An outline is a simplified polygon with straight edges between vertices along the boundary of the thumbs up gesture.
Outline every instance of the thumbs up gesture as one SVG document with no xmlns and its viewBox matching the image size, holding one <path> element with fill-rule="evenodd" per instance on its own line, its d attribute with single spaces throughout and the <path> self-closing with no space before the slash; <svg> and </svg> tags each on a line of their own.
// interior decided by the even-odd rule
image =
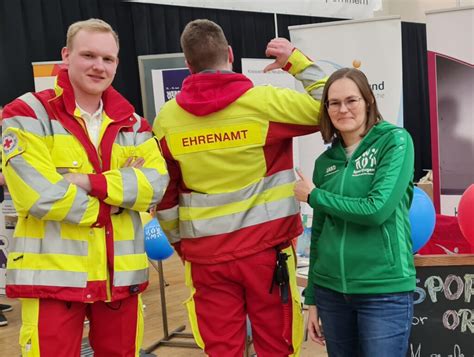
<svg viewBox="0 0 474 357">
<path fill-rule="evenodd" d="M 294 169 L 299 177 L 299 180 L 295 183 L 294 190 L 295 196 L 298 201 L 303 202 L 307 202 L 308 196 L 315 187 L 311 180 L 305 176 L 299 168 Z"/>
<path fill-rule="evenodd" d="M 272 70 L 277 69 L 283 68 L 287 63 L 290 56 L 294 49 L 293 44 L 284 38 L 275 38 L 270 41 L 267 45 L 265 53 L 266 57 L 275 57 L 275 61 L 264 68 L 265 73 Z"/>
</svg>

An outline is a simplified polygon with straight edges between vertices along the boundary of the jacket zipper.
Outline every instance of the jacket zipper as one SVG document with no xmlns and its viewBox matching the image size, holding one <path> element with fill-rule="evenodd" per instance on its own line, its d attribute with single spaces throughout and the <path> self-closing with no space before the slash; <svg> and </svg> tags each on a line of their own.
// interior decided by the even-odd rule
<svg viewBox="0 0 474 357">
<path fill-rule="evenodd" d="M 347 291 L 346 277 L 345 272 L 344 255 L 345 243 L 347 226 L 347 222 L 345 220 L 344 222 L 343 233 L 341 241 L 340 254 L 339 253 L 340 263 L 341 276 L 342 286 L 342 291 L 345 292 Z M 347 158 L 344 166 L 343 175 L 340 186 L 340 195 L 344 194 L 343 193 L 343 189 L 347 170 L 348 161 Z"/>
</svg>

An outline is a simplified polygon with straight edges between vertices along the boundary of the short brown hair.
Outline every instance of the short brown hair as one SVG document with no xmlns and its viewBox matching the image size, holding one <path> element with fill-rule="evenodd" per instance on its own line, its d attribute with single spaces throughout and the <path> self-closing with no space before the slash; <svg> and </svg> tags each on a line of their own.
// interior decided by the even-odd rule
<svg viewBox="0 0 474 357">
<path fill-rule="evenodd" d="M 72 49 L 73 39 L 81 29 L 82 30 L 93 32 L 97 32 L 110 33 L 112 34 L 116 42 L 118 49 L 119 47 L 119 39 L 117 34 L 109 24 L 103 20 L 94 18 L 89 18 L 91 19 L 76 22 L 70 25 L 67 32 L 66 43 L 66 47 L 70 50 Z"/>
<path fill-rule="evenodd" d="M 378 109 L 377 103 L 371 87 L 365 74 L 360 70 L 353 68 L 342 68 L 331 74 L 326 83 L 323 92 L 321 102 L 322 104 L 319 116 L 321 133 L 323 139 L 326 144 L 333 142 L 335 138 L 340 138 L 340 134 L 331 121 L 327 108 L 328 95 L 329 89 L 334 82 L 343 78 L 347 78 L 353 81 L 357 86 L 367 106 L 367 123 L 365 132 L 361 134 L 363 138 L 371 128 L 383 119 Z"/>
<path fill-rule="evenodd" d="M 188 63 L 192 68 L 194 72 L 199 72 L 206 69 L 214 69 L 216 66 L 224 64 L 228 61 L 228 42 L 221 27 L 212 21 L 205 19 L 198 19 L 188 23 L 185 27 L 181 35 L 180 42 L 186 59 Z"/>
</svg>

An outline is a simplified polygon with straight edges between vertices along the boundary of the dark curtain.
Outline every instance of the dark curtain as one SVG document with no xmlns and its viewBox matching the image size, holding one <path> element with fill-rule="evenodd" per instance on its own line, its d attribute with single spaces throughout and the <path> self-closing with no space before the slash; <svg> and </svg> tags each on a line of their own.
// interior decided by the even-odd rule
<svg viewBox="0 0 474 357">
<path fill-rule="evenodd" d="M 136 62 L 129 54 L 133 46 L 133 27 L 128 3 L 123 3 L 119 0 L 0 0 L 0 105 L 10 101 L 26 92 L 35 90 L 31 62 L 61 60 L 60 52 L 65 43 L 67 28 L 73 22 L 94 17 L 103 19 L 109 23 L 119 34 L 121 45 L 120 57 L 121 61 L 114 84 L 133 104 L 140 103 L 138 79 L 134 81 L 129 81 L 128 74 L 130 66 L 138 73 Z"/>
<path fill-rule="evenodd" d="M 328 22 L 344 20 L 344 19 L 333 18 L 321 17 L 301 16 L 293 15 L 285 15 L 277 14 L 278 30 L 278 36 L 290 39 L 289 31 L 288 26 L 302 25 L 307 24 L 321 23 Z"/>
<path fill-rule="evenodd" d="M 426 173 L 422 169 L 432 169 L 430 130 L 429 103 L 428 82 L 427 59 L 426 24 L 410 23 L 402 22 L 402 54 L 403 76 L 403 90 L 404 126 L 410 133 L 414 141 L 415 155 L 415 182 Z"/>
<path fill-rule="evenodd" d="M 180 34 L 186 23 L 194 19 L 203 18 L 211 19 L 222 26 L 235 54 L 234 71 L 241 72 L 241 57 L 263 58 L 267 42 L 275 35 L 273 14 L 169 6 L 152 4 L 129 3 L 115 0 L 0 0 L 0 84 L 0 105 L 5 104 L 26 92 L 35 90 L 31 62 L 61 60 L 60 52 L 65 43 L 67 28 L 73 22 L 94 17 L 105 19 L 117 32 L 120 39 L 120 63 L 113 85 L 120 92 L 134 105 L 138 113 L 142 114 L 142 109 L 137 56 L 142 55 L 181 52 L 179 41 Z"/>
<path fill-rule="evenodd" d="M 232 46 L 234 54 L 234 68 L 235 72 L 241 72 L 241 57 L 258 58 L 263 58 L 267 42 L 275 36 L 273 14 L 223 10 L 170 6 L 164 5 L 132 4 L 132 14 L 134 23 L 136 50 L 137 55 L 170 53 L 181 52 L 179 40 L 181 32 L 187 23 L 195 19 L 209 19 L 217 23 L 222 27 L 230 45 Z"/>
</svg>

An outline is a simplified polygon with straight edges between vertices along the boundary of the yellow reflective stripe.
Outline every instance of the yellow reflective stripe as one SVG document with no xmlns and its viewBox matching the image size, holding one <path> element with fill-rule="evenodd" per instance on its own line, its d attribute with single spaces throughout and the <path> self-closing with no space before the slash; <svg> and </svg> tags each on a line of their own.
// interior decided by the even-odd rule
<svg viewBox="0 0 474 357">
<path fill-rule="evenodd" d="M 143 306 L 142 295 L 140 294 L 138 295 L 137 312 L 137 326 L 135 342 L 135 355 L 137 356 L 141 353 L 139 353 L 142 346 L 144 333 L 144 315 Z"/>
<path fill-rule="evenodd" d="M 196 192 L 186 193 L 181 193 L 179 197 L 181 207 L 182 206 L 205 207 L 224 205 L 233 202 L 239 202 L 261 193 L 273 187 L 277 187 L 286 184 L 295 182 L 296 178 L 293 169 L 288 170 L 284 170 L 269 176 L 258 179 L 258 181 L 243 188 L 229 192 L 228 190 L 222 193 L 200 193 Z M 170 212 L 167 215 L 171 216 L 173 208 L 166 210 Z M 160 211 L 160 214 L 166 214 L 167 211 Z M 177 211 L 173 213 L 177 218 Z M 166 219 L 170 219 L 175 217 L 164 218 Z"/>
<path fill-rule="evenodd" d="M 96 222 L 98 217 L 100 206 L 100 202 L 96 199 L 90 199 L 88 203 L 87 208 L 84 213 L 80 222 L 78 223 L 81 225 L 91 225 Z"/>
<path fill-rule="evenodd" d="M 292 343 L 294 351 L 295 352 L 288 357 L 299 356 L 301 345 L 303 341 L 304 333 L 304 319 L 302 311 L 301 298 L 299 290 L 297 285 L 296 278 L 296 262 L 295 253 L 293 248 L 294 247 L 290 246 L 282 250 L 290 257 L 287 263 L 291 295 L 292 297 Z"/>
<path fill-rule="evenodd" d="M 87 272 L 88 257 L 65 254 L 23 253 L 11 252 L 8 257 L 8 269 L 11 270 L 15 269 L 22 270 L 63 270 L 73 272 Z"/>
<path fill-rule="evenodd" d="M 172 219 L 174 220 L 166 221 L 159 220 L 160 225 L 163 230 L 171 231 L 172 230 L 178 228 L 179 223 L 179 219 Z"/>
<path fill-rule="evenodd" d="M 40 357 L 38 325 L 39 309 L 39 299 L 33 298 L 20 298 L 21 305 L 22 323 L 19 336 L 19 340 L 22 356 L 35 357 Z"/>
<path fill-rule="evenodd" d="M 61 270 L 50 270 L 28 269 L 9 269 L 7 276 L 7 284 L 12 285 L 43 286 L 67 287 L 86 288 L 88 276 L 87 272 L 77 272 Z"/>
<path fill-rule="evenodd" d="M 196 343 L 200 348 L 204 350 L 205 346 L 204 342 L 199 329 L 196 310 L 194 300 L 193 298 L 196 292 L 196 290 L 193 285 L 191 271 L 191 263 L 185 260 L 185 282 L 186 286 L 190 289 L 190 297 L 183 303 L 186 305 L 188 312 L 188 316 L 193 334 Z"/>
<path fill-rule="evenodd" d="M 29 210 L 40 197 L 39 193 L 26 184 L 18 174 L 16 171 L 6 168 L 5 167 L 4 173 L 7 177 L 9 182 L 15 182 L 14 190 L 16 194 L 12 196 L 15 208 L 17 208 L 18 212 L 20 215 L 25 211 Z"/>
<path fill-rule="evenodd" d="M 115 271 L 120 272 L 128 272 L 133 270 L 148 269 L 148 261 L 144 252 L 140 254 L 132 254 L 128 255 L 116 256 L 113 258 L 115 259 L 114 266 Z"/>
<path fill-rule="evenodd" d="M 73 205 L 78 188 L 78 186 L 70 184 L 67 190 L 62 199 L 54 202 L 51 205 L 48 213 L 47 213 L 41 218 L 46 221 L 51 220 L 60 221 L 64 219 L 71 207 L 76 208 Z"/>
<path fill-rule="evenodd" d="M 256 206 L 294 196 L 293 187 L 294 189 L 294 183 L 290 183 L 271 188 L 259 194 L 244 200 L 223 205 L 211 207 L 180 207 L 179 212 L 179 216 L 181 221 L 187 220 L 210 219 L 242 212 Z"/>
<path fill-rule="evenodd" d="M 204 151 L 254 145 L 261 145 L 263 142 L 262 125 L 256 123 L 249 122 L 230 125 L 225 125 L 218 127 L 210 127 L 197 129 L 174 133 L 170 133 L 170 149 L 174 155 L 180 155 Z"/>
<path fill-rule="evenodd" d="M 132 210 L 141 211 L 148 209 L 151 204 L 153 203 L 154 189 L 150 183 L 147 177 L 142 170 L 136 169 L 135 171 L 137 179 L 137 189 L 138 193 L 136 198 L 135 203 L 132 208 Z"/>
<path fill-rule="evenodd" d="M 104 201 L 105 203 L 118 206 L 122 204 L 124 199 L 123 190 L 124 189 L 123 184 L 122 176 L 120 170 L 111 170 L 103 174 L 107 182 L 107 189 L 108 197 Z"/>
<path fill-rule="evenodd" d="M 176 205 L 171 208 L 165 209 L 161 209 L 156 211 L 156 215 L 159 221 L 173 221 L 178 219 L 178 211 L 179 207 L 180 206 Z"/>
<path fill-rule="evenodd" d="M 168 182 L 168 176 L 159 172 L 160 171 L 151 167 L 140 169 L 112 170 L 104 173 L 107 183 L 108 197 L 103 201 L 108 204 L 118 206 L 122 206 L 137 211 L 144 211 L 148 210 L 150 206 L 160 199 Z M 124 189 L 127 189 L 127 195 L 124 194 Z M 153 181 L 150 183 L 150 177 Z"/>
<path fill-rule="evenodd" d="M 156 211 L 156 215 L 159 221 L 161 227 L 165 233 L 167 238 L 170 243 L 177 243 L 180 239 L 179 228 L 178 205 L 168 209 Z"/>
<path fill-rule="evenodd" d="M 305 86 L 305 90 L 308 92 L 311 92 L 316 89 L 321 89 L 321 93 L 323 88 L 328 78 L 329 77 L 325 77 L 324 79 L 317 81 L 306 87 Z"/>
<path fill-rule="evenodd" d="M 132 285 L 140 284 L 144 283 L 148 281 L 148 273 L 149 271 L 147 267 L 146 269 L 135 270 L 123 271 L 114 271 L 114 278 L 113 285 L 116 287 L 128 287 Z M 146 256 L 144 259 L 146 260 Z"/>
</svg>

